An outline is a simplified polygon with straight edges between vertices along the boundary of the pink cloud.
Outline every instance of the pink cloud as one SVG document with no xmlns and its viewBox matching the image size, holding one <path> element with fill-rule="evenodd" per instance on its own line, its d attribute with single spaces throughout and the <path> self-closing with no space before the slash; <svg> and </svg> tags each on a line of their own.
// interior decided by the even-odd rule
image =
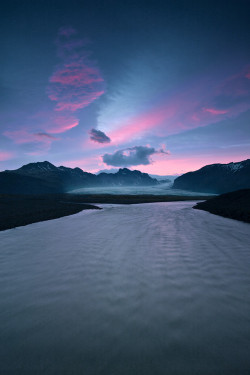
<svg viewBox="0 0 250 375">
<path fill-rule="evenodd" d="M 13 158 L 14 156 L 14 154 L 10 152 L 6 151 L 0 151 L 0 162 L 3 161 L 9 160 Z"/>
<path fill-rule="evenodd" d="M 147 133 L 160 136 L 167 136 L 171 134 L 175 134 L 198 127 L 206 126 L 223 120 L 223 115 L 227 114 L 227 117 L 231 117 L 236 116 L 250 108 L 250 85 L 245 76 L 245 70 L 235 75 L 220 81 L 218 78 L 210 79 L 205 79 L 182 88 L 174 94 L 166 99 L 158 100 L 159 104 L 136 115 L 121 121 L 120 123 L 116 120 L 119 125 L 114 128 L 108 133 L 113 143 L 118 144 L 135 139 L 140 139 Z M 216 102 L 221 105 L 215 105 Z"/>
<path fill-rule="evenodd" d="M 71 116 L 67 117 L 68 116 L 55 116 L 54 121 L 54 126 L 53 124 L 50 128 L 50 132 L 55 134 L 62 133 L 75 127 L 79 124 L 79 120 Z"/>
<path fill-rule="evenodd" d="M 14 141 L 17 144 L 21 144 L 25 143 L 34 142 L 36 139 L 37 138 L 33 135 L 35 134 L 30 134 L 27 130 L 21 129 L 23 130 L 5 131 L 3 134 L 7 137 Z"/>
<path fill-rule="evenodd" d="M 77 37 L 77 31 L 70 27 L 59 29 L 56 43 L 58 55 L 61 60 L 61 64 L 57 66 L 49 79 L 49 84 L 47 90 L 48 97 L 55 103 L 54 108 L 40 111 L 26 118 L 24 126 L 20 125 L 17 131 L 15 128 L 7 131 L 3 134 L 17 144 L 34 143 L 40 152 L 42 148 L 48 150 L 52 142 L 59 139 L 52 134 L 59 134 L 70 130 L 79 125 L 79 117 L 75 113 L 89 105 L 104 94 L 104 80 L 97 65 L 90 57 L 91 53 L 86 48 L 86 41 Z"/>
<path fill-rule="evenodd" d="M 124 141 L 129 140 L 134 137 L 140 137 L 140 135 L 146 131 L 151 129 L 155 127 L 156 125 L 160 125 L 163 121 L 167 121 L 168 119 L 173 118 L 176 112 L 176 108 L 174 105 L 167 108 L 157 108 L 148 112 L 141 114 L 130 119 L 126 122 L 122 124 L 119 128 L 114 130 L 109 133 L 110 139 L 111 137 L 112 142 L 120 144 Z"/>
<path fill-rule="evenodd" d="M 97 65 L 89 57 L 90 53 L 86 49 L 86 42 L 83 40 L 75 38 L 76 31 L 71 28 L 66 29 L 60 29 L 57 41 L 58 54 L 61 58 L 62 62 L 56 69 L 50 78 L 50 83 L 48 89 L 48 95 L 50 99 L 56 103 L 55 110 L 58 111 L 67 111 L 74 112 L 87 106 L 104 94 L 104 80 Z"/>
<path fill-rule="evenodd" d="M 46 139 L 55 140 L 59 138 L 56 138 L 56 137 L 52 135 L 47 133 L 40 132 L 38 133 L 33 134 L 41 139 Z"/>
<path fill-rule="evenodd" d="M 40 129 L 42 129 L 48 134 L 57 134 L 62 133 L 75 127 L 79 125 L 79 120 L 73 115 L 69 113 L 65 112 L 45 111 L 40 111 L 31 117 L 32 121 L 38 125 Z M 42 131 L 37 131 L 37 133 L 41 132 Z"/>
<path fill-rule="evenodd" d="M 204 108 L 204 111 L 207 112 L 211 113 L 213 115 L 217 115 L 224 114 L 228 113 L 228 110 L 221 110 L 213 108 Z"/>
<path fill-rule="evenodd" d="M 66 64 L 60 69 L 53 74 L 50 78 L 50 82 L 70 86 L 80 87 L 84 85 L 90 85 L 96 82 L 102 82 L 104 81 L 100 74 L 99 70 L 96 68 L 74 62 L 75 63 Z"/>
<path fill-rule="evenodd" d="M 57 138 L 51 135 L 44 133 L 30 133 L 28 130 L 24 129 L 20 129 L 22 130 L 7 131 L 3 133 L 5 136 L 9 138 L 17 144 L 34 143 L 38 143 L 51 144 L 51 142 Z"/>
</svg>

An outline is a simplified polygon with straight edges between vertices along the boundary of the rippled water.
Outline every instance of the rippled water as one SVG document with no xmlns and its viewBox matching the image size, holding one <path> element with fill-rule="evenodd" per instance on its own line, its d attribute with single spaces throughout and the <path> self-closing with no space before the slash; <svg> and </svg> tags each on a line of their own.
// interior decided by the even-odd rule
<svg viewBox="0 0 250 375">
<path fill-rule="evenodd" d="M 48 375 L 189 375 L 250 375 L 250 225 L 191 209 L 193 202 L 173 203 L 160 203 L 126 206 L 108 206 L 100 211 L 86 211 L 72 216 L 19 228 L 0 233 L 0 250 L 1 273 L 0 306 L 1 374 Z"/>
</svg>

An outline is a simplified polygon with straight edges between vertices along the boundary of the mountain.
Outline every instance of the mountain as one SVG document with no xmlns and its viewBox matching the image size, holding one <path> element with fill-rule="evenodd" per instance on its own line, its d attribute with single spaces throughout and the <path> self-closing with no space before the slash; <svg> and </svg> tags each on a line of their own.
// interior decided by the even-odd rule
<svg viewBox="0 0 250 375">
<path fill-rule="evenodd" d="M 150 177 L 155 179 L 162 183 L 169 183 L 173 182 L 173 180 L 178 176 L 176 175 L 168 175 L 164 176 L 160 175 L 149 174 Z M 112 169 L 107 169 L 99 170 L 96 174 L 98 175 L 102 173 L 113 174 L 118 172 L 120 170 L 117 168 L 110 168 Z"/>
<path fill-rule="evenodd" d="M 100 170 L 96 173 L 97 175 L 101 173 L 109 173 L 107 174 L 113 173 L 113 174 L 118 172 L 119 170 L 119 168 L 112 168 L 110 169 L 104 169 Z"/>
<path fill-rule="evenodd" d="M 96 176 L 93 174 L 83 171 L 79 168 L 68 168 L 63 166 L 57 167 L 47 161 L 42 162 L 32 163 L 23 166 L 17 170 L 8 171 L 8 173 L 21 175 L 24 176 L 34 177 L 42 180 L 53 185 L 57 192 L 64 192 L 85 186 L 89 186 L 94 185 Z"/>
<path fill-rule="evenodd" d="M 100 174 L 96 176 L 98 184 L 95 186 L 148 186 L 157 185 L 158 181 L 157 180 L 150 177 L 147 173 L 143 173 L 137 170 L 132 171 L 126 168 L 123 168 L 118 170 L 118 172 L 114 173 L 100 173 Z"/>
<path fill-rule="evenodd" d="M 173 183 L 173 181 L 180 175 L 159 175 L 149 174 L 150 177 L 155 178 L 160 182 L 163 183 Z"/>
<path fill-rule="evenodd" d="M 199 203 L 195 206 L 193 208 L 207 211 L 211 213 L 225 217 L 243 221 L 250 223 L 250 189 L 244 189 L 220 195 L 206 201 Z"/>
<path fill-rule="evenodd" d="M 228 164 L 216 164 L 208 165 L 196 171 L 187 173 L 175 179 L 173 186 L 174 189 L 179 189 L 200 192 L 213 193 L 218 194 L 225 193 L 237 190 L 242 189 L 250 188 L 250 159 L 235 163 L 232 162 Z"/>
<path fill-rule="evenodd" d="M 137 171 L 131 171 L 127 168 L 119 169 L 117 173 L 112 174 L 104 173 L 97 175 L 85 172 L 79 168 L 68 168 L 63 166 L 57 167 L 48 161 L 32 163 L 23 166 L 15 170 L 0 172 L 0 193 L 31 194 L 56 193 L 63 193 L 68 191 L 85 187 L 118 186 L 140 186 L 158 185 L 158 180 L 151 178 L 148 174 Z"/>
<path fill-rule="evenodd" d="M 0 172 L 0 194 L 51 194 L 58 193 L 59 189 L 55 185 L 55 184 L 48 181 L 33 177 L 29 176 L 6 172 Z"/>
</svg>

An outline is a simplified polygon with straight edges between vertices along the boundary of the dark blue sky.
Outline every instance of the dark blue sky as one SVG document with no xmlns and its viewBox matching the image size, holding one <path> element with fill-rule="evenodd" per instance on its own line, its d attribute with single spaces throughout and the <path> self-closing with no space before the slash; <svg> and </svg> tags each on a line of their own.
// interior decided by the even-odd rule
<svg viewBox="0 0 250 375">
<path fill-rule="evenodd" d="M 0 88 L 1 102 L 0 170 L 15 168 L 22 164 L 34 161 L 48 160 L 57 165 L 77 166 L 90 171 L 124 165 L 147 172 L 160 174 L 179 173 L 198 168 L 208 163 L 238 161 L 250 157 L 250 52 L 249 1 L 90 1 L 11 1 L 1 5 L 1 37 Z"/>
</svg>

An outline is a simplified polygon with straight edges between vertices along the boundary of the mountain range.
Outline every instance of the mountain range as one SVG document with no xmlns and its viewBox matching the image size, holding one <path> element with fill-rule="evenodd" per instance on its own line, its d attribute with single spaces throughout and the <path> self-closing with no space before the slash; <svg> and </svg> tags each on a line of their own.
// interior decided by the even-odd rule
<svg viewBox="0 0 250 375">
<path fill-rule="evenodd" d="M 20 168 L 15 170 L 0 172 L 0 193 L 19 194 L 36 194 L 59 193 L 64 193 L 76 189 L 85 187 L 118 186 L 145 186 L 156 185 L 160 183 L 155 179 L 146 174 L 136 170 L 132 171 L 126 168 L 119 169 L 117 173 L 112 174 L 104 173 L 97 175 L 91 173 L 85 172 L 79 168 L 70 168 L 62 166 L 58 167 L 47 161 L 42 162 L 32 163 L 23 166 Z"/>
<path fill-rule="evenodd" d="M 156 179 L 162 183 L 169 183 L 173 182 L 173 180 L 179 175 L 163 175 L 149 174 L 149 176 Z M 106 169 L 100 170 L 96 173 L 97 175 L 104 172 L 109 174 L 112 173 L 114 174 L 115 173 L 119 171 L 119 168 L 113 168 L 109 169 Z"/>
<path fill-rule="evenodd" d="M 161 181 L 137 170 L 132 171 L 126 168 L 121 168 L 115 173 L 108 173 L 104 172 L 97 174 L 88 173 L 79 168 L 57 167 L 48 161 L 26 164 L 15 170 L 7 170 L 0 173 L 0 193 L 5 194 L 48 194 L 63 193 L 86 187 L 111 187 L 134 186 L 154 186 L 167 181 Z M 250 188 L 250 159 L 235 163 L 207 165 L 197 171 L 185 173 L 175 179 L 172 188 L 196 192 L 219 194 L 237 190 Z"/>
<path fill-rule="evenodd" d="M 191 172 L 186 173 L 176 178 L 173 185 L 173 189 L 179 189 L 197 192 L 201 192 L 218 194 L 225 193 L 241 189 L 245 189 L 250 188 L 250 159 L 239 162 L 233 163 L 233 162 L 226 164 L 214 164 L 205 166 L 197 171 Z"/>
</svg>

